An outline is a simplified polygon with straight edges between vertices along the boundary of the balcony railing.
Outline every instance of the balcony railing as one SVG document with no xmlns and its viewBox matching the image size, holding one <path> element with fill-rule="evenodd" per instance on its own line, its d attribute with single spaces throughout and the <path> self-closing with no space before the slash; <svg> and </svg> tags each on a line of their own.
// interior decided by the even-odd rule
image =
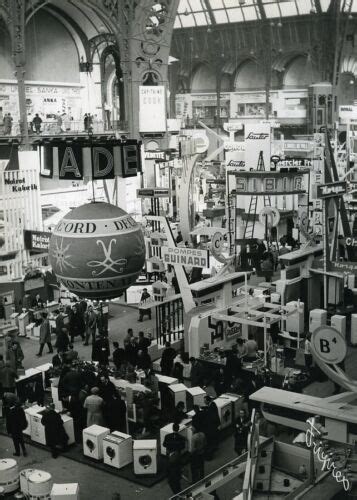
<svg viewBox="0 0 357 500">
<path fill-rule="evenodd" d="M 28 132 L 30 136 L 42 136 L 65 135 L 76 135 L 92 133 L 93 134 L 108 134 L 120 131 L 126 132 L 128 128 L 128 123 L 125 121 L 112 121 L 110 127 L 103 121 L 95 121 L 87 128 L 85 128 L 83 120 L 77 121 L 72 120 L 68 121 L 63 121 L 61 125 L 57 121 L 51 120 L 53 121 L 43 121 L 37 130 L 35 126 L 31 121 L 28 125 Z M 5 129 L 4 125 L 0 124 L 0 136 L 3 137 L 10 136 L 8 137 L 21 136 L 21 124 L 17 122 L 12 125 L 11 131 Z"/>
</svg>

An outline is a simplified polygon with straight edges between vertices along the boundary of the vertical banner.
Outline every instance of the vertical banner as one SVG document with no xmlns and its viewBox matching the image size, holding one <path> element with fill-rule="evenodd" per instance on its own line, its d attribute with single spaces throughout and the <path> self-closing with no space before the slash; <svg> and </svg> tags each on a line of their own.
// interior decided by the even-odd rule
<svg viewBox="0 0 357 500">
<path fill-rule="evenodd" d="M 246 170 L 255 169 L 256 171 L 259 157 L 261 150 L 263 153 L 265 170 L 270 170 L 271 146 L 271 128 L 270 124 L 245 124 L 245 166 Z"/>
<path fill-rule="evenodd" d="M 165 86 L 139 86 L 139 128 L 140 132 L 166 132 L 166 101 Z"/>
</svg>

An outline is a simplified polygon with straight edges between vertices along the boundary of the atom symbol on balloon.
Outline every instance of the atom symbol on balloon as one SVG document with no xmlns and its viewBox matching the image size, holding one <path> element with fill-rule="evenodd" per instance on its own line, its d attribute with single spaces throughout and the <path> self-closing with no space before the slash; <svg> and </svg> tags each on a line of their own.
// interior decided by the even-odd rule
<svg viewBox="0 0 357 500">
<path fill-rule="evenodd" d="M 112 239 L 109 244 L 108 249 L 102 240 L 97 240 L 96 244 L 102 246 L 103 252 L 105 257 L 103 261 L 93 260 L 88 262 L 87 265 L 89 267 L 103 267 L 103 269 L 99 271 L 95 270 L 91 272 L 93 276 L 99 276 L 110 270 L 115 272 L 122 273 L 127 263 L 127 259 L 118 259 L 114 261 L 111 256 L 112 250 L 112 245 L 117 243 L 115 239 Z"/>
<path fill-rule="evenodd" d="M 56 239 L 55 246 L 53 253 L 56 263 L 57 264 L 61 272 L 63 272 L 68 267 L 75 269 L 76 267 L 69 262 L 69 259 L 73 256 L 66 253 L 68 252 L 68 251 L 71 245 L 71 244 L 64 246 L 63 238 L 62 238 L 59 245 L 58 239 L 57 241 Z"/>
</svg>

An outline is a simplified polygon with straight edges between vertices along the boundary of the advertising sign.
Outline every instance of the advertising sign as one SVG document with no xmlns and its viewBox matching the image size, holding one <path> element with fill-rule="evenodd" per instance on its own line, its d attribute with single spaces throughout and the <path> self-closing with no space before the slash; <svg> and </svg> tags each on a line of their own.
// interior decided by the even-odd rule
<svg viewBox="0 0 357 500">
<path fill-rule="evenodd" d="M 270 165 L 271 151 L 271 128 L 269 124 L 245 124 L 245 161 L 247 170 L 252 169 L 257 169 L 260 152 L 263 152 L 263 156 L 265 169 L 268 169 Z"/>
<path fill-rule="evenodd" d="M 167 188 L 140 188 L 142 189 L 137 189 L 137 197 L 144 198 L 165 198 L 171 197 L 171 190 Z"/>
<path fill-rule="evenodd" d="M 336 364 L 343 361 L 347 352 L 347 346 L 344 338 L 337 329 L 326 325 L 323 325 L 314 330 L 313 332 L 311 341 L 317 356 L 322 361 L 329 364 Z"/>
<path fill-rule="evenodd" d="M 339 117 L 342 122 L 346 122 L 350 121 L 355 120 L 357 119 L 357 106 L 351 105 L 343 105 L 339 106 Z"/>
<path fill-rule="evenodd" d="M 116 140 L 111 142 L 109 141 L 92 145 L 86 142 L 74 144 L 52 141 L 50 145 L 40 145 L 39 154 L 41 166 L 41 175 L 47 177 L 63 180 L 76 180 L 86 177 L 96 179 L 112 179 L 116 176 L 125 177 L 129 177 L 136 176 L 137 171 L 141 171 L 141 142 L 129 139 L 124 142 Z"/>
<path fill-rule="evenodd" d="M 209 254 L 208 250 L 197 249 L 181 247 L 162 247 L 162 257 L 165 263 L 173 265 L 193 266 L 194 267 L 209 268 Z"/>
<path fill-rule="evenodd" d="M 165 86 L 139 86 L 139 132 L 166 132 L 166 103 Z"/>
<path fill-rule="evenodd" d="M 317 187 L 317 197 L 322 199 L 334 197 L 342 195 L 346 193 L 347 187 L 347 183 L 343 181 L 339 181 L 341 182 L 336 182 L 325 184 L 318 186 Z"/>
<path fill-rule="evenodd" d="M 42 232 L 38 231 L 24 230 L 24 236 L 25 248 L 28 250 L 43 252 L 47 252 L 48 251 L 50 236 L 51 238 L 51 232 Z"/>
</svg>

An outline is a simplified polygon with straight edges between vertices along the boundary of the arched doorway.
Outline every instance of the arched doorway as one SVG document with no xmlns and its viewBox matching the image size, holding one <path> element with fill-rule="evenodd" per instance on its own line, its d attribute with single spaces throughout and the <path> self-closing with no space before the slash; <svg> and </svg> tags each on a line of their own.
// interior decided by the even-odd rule
<svg viewBox="0 0 357 500">
<path fill-rule="evenodd" d="M 125 121 L 125 112 L 124 91 L 123 74 L 121 69 L 119 52 L 115 46 L 108 46 L 103 51 L 101 55 L 101 72 L 102 94 L 103 118 L 105 123 L 106 129 L 115 129 L 120 128 L 120 124 Z"/>
</svg>

